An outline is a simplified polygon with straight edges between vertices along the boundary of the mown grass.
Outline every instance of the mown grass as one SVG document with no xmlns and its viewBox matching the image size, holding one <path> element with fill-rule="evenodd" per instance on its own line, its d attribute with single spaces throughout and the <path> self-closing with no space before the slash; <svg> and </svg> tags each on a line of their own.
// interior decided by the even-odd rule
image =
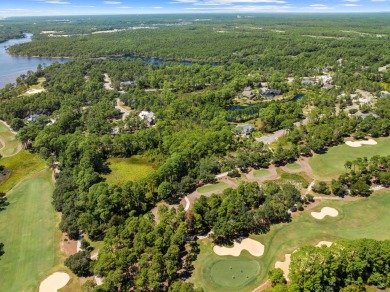
<svg viewBox="0 0 390 292">
<path fill-rule="evenodd" d="M 15 136 L 3 122 L 0 122 L 0 140 L 4 141 L 3 145 L 0 141 L 0 154 L 4 157 L 10 156 L 15 154 L 18 150 L 18 146 L 20 143 L 16 138 Z"/>
<path fill-rule="evenodd" d="M 244 250 L 239 258 L 255 260 L 259 263 L 260 267 L 256 280 L 249 283 L 244 287 L 240 287 L 239 291 L 250 291 L 266 280 L 268 271 L 273 268 L 276 261 L 279 260 L 283 261 L 285 253 L 290 253 L 301 246 L 306 245 L 314 245 L 321 241 L 335 241 L 341 239 L 346 239 L 371 238 L 379 240 L 389 239 L 390 235 L 390 212 L 387 211 L 390 207 L 390 191 L 381 191 L 374 194 L 369 198 L 365 198 L 355 201 L 327 201 L 323 202 L 311 210 L 297 214 L 298 216 L 294 218 L 292 222 L 274 225 L 268 233 L 259 235 L 252 235 L 251 237 L 265 245 L 265 252 L 263 256 L 259 257 L 254 257 Z M 218 256 L 212 251 L 213 243 L 209 240 L 199 240 L 201 251 L 195 264 L 195 269 L 190 281 L 194 283 L 198 287 L 202 287 L 206 291 L 238 291 L 233 287 L 228 287 L 223 284 L 212 281 L 207 273 L 212 265 L 216 262 L 225 261 L 226 265 L 230 264 L 233 257 L 229 256 Z M 339 216 L 332 218 L 327 216 L 324 220 L 316 220 L 310 214 L 311 211 L 318 211 L 325 206 L 336 208 L 339 212 Z"/>
<path fill-rule="evenodd" d="M 222 182 L 219 182 L 219 183 L 208 185 L 203 186 L 197 189 L 198 192 L 201 193 L 205 193 L 213 191 L 222 190 L 223 190 L 229 187 L 226 183 Z"/>
<path fill-rule="evenodd" d="M 30 174 L 44 169 L 45 167 L 45 162 L 36 155 L 30 153 L 24 150 L 22 151 L 15 155 L 15 156 L 3 158 L 1 160 L 1 164 L 7 168 L 11 169 L 11 174 L 9 178 L 4 182 L 0 184 L 0 192 L 7 192 L 21 180 L 21 179 Z"/>
<path fill-rule="evenodd" d="M 289 163 L 285 166 L 289 169 L 294 170 L 301 169 L 301 166 L 297 163 L 293 162 L 295 163 Z"/>
<path fill-rule="evenodd" d="M 248 257 L 244 257 L 236 258 L 232 257 L 227 260 L 215 261 L 209 268 L 209 269 L 205 274 L 210 282 L 216 283 L 216 285 L 220 285 L 224 287 L 228 287 L 238 289 L 244 287 L 255 280 L 260 268 L 258 262 Z"/>
<path fill-rule="evenodd" d="M 48 171 L 42 171 L 22 181 L 7 194 L 9 205 L 4 211 L 0 212 L 0 241 L 4 243 L 5 254 L 1 258 L 0 273 L 1 277 L 0 286 L 0 291 L 16 292 L 27 291 L 37 291 L 41 277 L 56 264 L 56 252 L 59 248 L 56 240 L 56 224 L 57 220 L 55 211 L 51 203 L 51 196 L 53 189 L 53 184 L 51 180 L 51 173 Z"/>
<path fill-rule="evenodd" d="M 336 178 L 340 175 L 346 171 L 344 165 L 346 161 L 351 161 L 356 159 L 359 157 L 365 157 L 369 158 L 375 155 L 390 155 L 390 146 L 389 148 L 390 137 L 385 138 L 381 138 L 375 139 L 378 144 L 376 145 L 364 145 L 361 147 L 351 147 L 345 144 L 330 148 L 325 154 L 320 155 L 316 155 L 309 159 L 309 163 L 313 170 L 313 174 L 315 175 L 316 179 L 323 180 L 329 180 Z"/>
<path fill-rule="evenodd" d="M 111 171 L 111 173 L 102 176 L 106 179 L 106 183 L 112 184 L 123 185 L 129 181 L 136 181 L 141 179 L 147 177 L 147 175 L 154 171 L 158 167 L 153 163 L 152 163 L 146 158 L 142 156 L 137 155 L 129 158 L 111 158 L 106 161 Z"/>
<path fill-rule="evenodd" d="M 271 172 L 269 170 L 265 169 L 258 169 L 260 170 L 256 170 L 253 172 L 253 176 L 257 178 L 263 177 L 271 174 Z"/>
</svg>

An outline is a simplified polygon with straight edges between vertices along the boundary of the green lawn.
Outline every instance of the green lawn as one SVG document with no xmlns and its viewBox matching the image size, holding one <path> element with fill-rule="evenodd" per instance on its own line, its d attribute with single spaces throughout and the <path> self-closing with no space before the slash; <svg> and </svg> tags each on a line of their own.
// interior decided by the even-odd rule
<svg viewBox="0 0 390 292">
<path fill-rule="evenodd" d="M 260 170 L 256 170 L 253 172 L 253 176 L 257 178 L 263 177 L 271 174 L 271 172 L 269 170 L 265 169 L 258 169 Z"/>
<path fill-rule="evenodd" d="M 15 154 L 17 152 L 18 146 L 20 143 L 16 138 L 14 134 L 5 126 L 3 122 L 0 122 L 0 154 L 4 157 L 11 156 Z"/>
<path fill-rule="evenodd" d="M 56 254 L 58 251 L 58 242 L 56 242 L 56 224 L 57 220 L 55 211 L 51 203 L 51 196 L 53 189 L 53 185 L 50 171 L 42 171 L 29 178 L 24 180 L 13 188 L 8 194 L 8 200 L 10 204 L 4 211 L 0 212 L 0 241 L 4 243 L 5 254 L 1 258 L 0 263 L 0 291 L 14 292 L 33 291 L 37 291 L 41 279 L 56 263 Z"/>
<path fill-rule="evenodd" d="M 226 183 L 222 182 L 219 182 L 219 183 L 208 185 L 203 186 L 197 189 L 198 192 L 201 193 L 205 193 L 213 191 L 222 190 L 223 190 L 229 187 Z"/>
<path fill-rule="evenodd" d="M 11 157 L 2 158 L 0 163 L 6 167 L 11 169 L 11 174 L 9 178 L 4 182 L 0 184 L 0 192 L 5 192 L 9 191 L 12 187 L 24 177 L 31 173 L 39 171 L 45 169 L 45 162 L 36 155 L 30 153 L 30 152 L 23 150 L 16 155 Z"/>
<path fill-rule="evenodd" d="M 295 163 L 290 163 L 286 165 L 287 168 L 293 170 L 301 169 L 301 166 L 297 163 L 293 162 Z"/>
<path fill-rule="evenodd" d="M 336 178 L 341 174 L 345 172 L 344 163 L 349 160 L 353 160 L 359 157 L 371 157 L 375 155 L 390 155 L 390 146 L 389 148 L 390 136 L 385 138 L 381 138 L 375 139 L 378 143 L 377 145 L 365 145 L 356 148 L 345 145 L 345 144 L 330 148 L 326 154 L 320 155 L 316 155 L 309 160 L 309 163 L 313 170 L 316 179 L 325 180 L 331 180 L 332 178 Z"/>
<path fill-rule="evenodd" d="M 254 257 L 245 251 L 237 259 L 247 260 L 245 261 L 254 260 L 259 264 L 259 270 L 256 280 L 250 281 L 245 286 L 240 288 L 239 291 L 250 291 L 266 280 L 268 271 L 273 268 L 276 260 L 284 260 L 284 255 L 293 251 L 303 245 L 314 245 L 321 241 L 335 241 L 341 239 L 347 239 L 370 238 L 381 240 L 390 238 L 390 212 L 388 212 L 390 205 L 390 191 L 382 191 L 374 194 L 369 198 L 363 198 L 357 201 L 326 201 L 309 211 L 301 213 L 289 223 L 274 225 L 268 233 L 251 237 L 265 245 L 265 252 L 263 256 L 259 257 Z M 210 274 L 210 270 L 217 261 L 219 265 L 231 265 L 233 257 L 229 256 L 218 256 L 212 251 L 213 243 L 209 240 L 200 240 L 201 252 L 195 264 L 195 270 L 190 280 L 198 287 L 202 287 L 206 291 L 237 291 L 237 288 L 230 286 L 226 286 L 226 279 L 211 278 Z M 323 220 L 316 220 L 310 214 L 311 211 L 318 211 L 325 206 L 334 207 L 339 211 L 339 215 L 334 218 L 328 216 Z M 226 278 L 230 277 L 226 272 Z"/>
<path fill-rule="evenodd" d="M 112 173 L 103 176 L 108 184 L 114 184 L 123 185 L 129 181 L 136 181 L 146 177 L 146 176 L 152 172 L 157 168 L 155 164 L 151 163 L 147 158 L 138 155 L 128 158 L 110 158 L 107 162 Z"/>
</svg>

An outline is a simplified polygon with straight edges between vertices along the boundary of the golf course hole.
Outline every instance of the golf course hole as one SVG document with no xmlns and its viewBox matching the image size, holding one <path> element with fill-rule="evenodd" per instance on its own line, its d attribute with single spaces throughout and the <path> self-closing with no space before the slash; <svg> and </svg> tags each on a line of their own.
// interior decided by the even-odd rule
<svg viewBox="0 0 390 292">
<path fill-rule="evenodd" d="M 259 272 L 260 268 L 259 264 L 256 261 L 248 259 L 228 259 L 214 262 L 210 269 L 210 276 L 213 282 L 218 286 L 222 288 L 240 288 L 245 286 L 255 279 Z"/>
</svg>

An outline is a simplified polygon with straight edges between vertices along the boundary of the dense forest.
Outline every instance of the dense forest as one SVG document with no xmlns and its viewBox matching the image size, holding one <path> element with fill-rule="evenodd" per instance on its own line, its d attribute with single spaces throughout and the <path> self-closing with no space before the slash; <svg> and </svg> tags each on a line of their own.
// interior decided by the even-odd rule
<svg viewBox="0 0 390 292">
<path fill-rule="evenodd" d="M 68 259 L 66 263 L 78 276 L 97 274 L 105 278 L 104 285 L 95 287 L 95 291 L 127 291 L 133 288 L 140 291 L 196 291 L 193 285 L 183 281 L 190 276 L 199 250 L 195 237 L 212 231 L 211 238 L 216 242 L 228 243 L 243 235 L 267 232 L 271 225 L 291 221 L 290 208 L 301 202 L 301 194 L 295 185 L 270 182 L 260 187 L 257 183 L 242 183 L 236 189 L 228 188 L 223 193 L 199 198 L 190 212 L 185 212 L 181 206 L 177 209 L 160 207 L 158 223 L 150 211 L 160 202 L 176 203 L 184 196 L 203 184 L 214 181 L 216 175 L 222 172 L 234 173 L 292 162 L 302 156 L 325 153 L 329 148 L 344 142 L 344 138 L 384 137 L 390 135 L 390 96 L 381 96 L 383 91 L 389 90 L 390 70 L 378 71 L 379 67 L 390 63 L 388 15 L 368 15 L 363 22 L 358 16 L 319 17 L 289 15 L 282 21 L 265 16 L 243 20 L 219 16 L 206 23 L 192 21 L 190 16 L 181 17 L 181 21 L 167 17 L 130 19 L 118 17 L 96 18 L 85 20 L 75 17 L 58 21 L 53 18 L 35 19 L 37 25 L 31 28 L 25 25 L 33 19 L 23 20 L 10 19 L 5 22 L 15 28 L 15 32 L 4 36 L 4 40 L 26 31 L 34 33 L 35 41 L 10 48 L 9 53 L 30 56 L 70 57 L 76 59 L 61 65 L 57 63 L 22 75 L 15 82 L 0 89 L 0 118 L 11 125 L 26 148 L 46 160 L 49 166 L 59 171 L 53 196 L 53 205 L 62 215 L 60 229 L 72 239 L 77 239 L 82 229 L 92 241 L 103 240 L 104 244 L 96 261 L 91 260 L 88 248 Z M 355 243 L 340 242 L 328 249 L 303 248 L 293 256 L 293 263 L 303 262 L 307 258 L 324 256 L 331 267 L 342 274 L 342 282 L 322 282 L 318 279 L 312 280 L 295 265 L 291 279 L 303 291 L 319 291 L 321 287 L 345 287 L 359 280 L 342 262 L 353 260 L 348 255 L 366 247 L 380 258 L 379 250 L 388 248 L 388 242 L 359 241 Z M 389 185 L 389 157 L 375 157 L 347 163 L 345 175 L 332 182 L 331 191 L 336 195 L 370 196 L 370 185 Z M 106 183 L 104 175 L 111 170 L 107 160 L 114 157 L 130 157 L 140 154 L 159 166 L 145 178 L 120 185 Z M 388 270 L 371 267 L 361 278 L 362 282 L 382 287 Z M 326 89 L 321 82 L 307 86 L 302 83 L 305 77 L 316 78 L 327 67 L 331 68 L 332 88 Z M 254 139 L 284 129 L 287 135 L 271 146 Z M 368 91 L 377 102 L 364 104 L 356 102 L 356 90 Z M 260 94 L 265 82 L 268 87 L 282 91 L 283 98 L 266 98 Z M 254 133 L 243 134 L 236 125 L 244 122 L 254 124 Z M 29 87 L 38 83 L 40 78 L 44 89 L 36 94 L 24 94 Z M 254 100 L 243 99 L 242 92 L 248 86 L 255 90 Z M 49 28 L 70 37 L 55 37 L 40 33 Z M 153 124 L 139 118 L 140 112 L 154 113 Z M 130 109 L 126 118 L 116 106 L 120 102 Z M 130 57 L 157 58 L 165 61 L 152 63 Z M 115 33 L 96 33 L 100 30 L 126 29 Z M 330 259 L 337 258 L 338 267 L 332 266 Z M 306 260 L 307 264 L 320 265 L 319 261 Z M 146 28 L 134 30 L 126 28 L 142 25 Z M 294 100 L 294 96 L 303 92 L 302 100 Z M 351 31 L 358 27 L 361 34 Z"/>
<path fill-rule="evenodd" d="M 323 246 L 319 248 L 311 246 L 304 246 L 292 255 L 289 278 L 290 282 L 288 286 L 285 285 L 285 280 L 278 270 L 274 270 L 270 272 L 271 279 L 274 288 L 266 291 L 346 291 L 366 291 L 362 286 L 366 284 L 375 286 L 380 289 L 384 289 L 389 286 L 389 268 L 390 240 L 378 241 L 367 239 L 358 239 L 360 240 L 349 241 L 345 240 L 336 242 L 330 247 Z"/>
</svg>

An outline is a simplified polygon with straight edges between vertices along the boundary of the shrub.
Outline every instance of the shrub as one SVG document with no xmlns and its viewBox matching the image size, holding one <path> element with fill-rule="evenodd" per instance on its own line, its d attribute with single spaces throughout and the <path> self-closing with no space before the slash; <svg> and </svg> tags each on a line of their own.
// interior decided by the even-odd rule
<svg viewBox="0 0 390 292">
<path fill-rule="evenodd" d="M 89 252 L 85 251 L 80 251 L 66 259 L 64 263 L 68 268 L 72 270 L 73 273 L 80 277 L 87 277 L 92 275 L 91 268 L 91 261 Z"/>
</svg>

